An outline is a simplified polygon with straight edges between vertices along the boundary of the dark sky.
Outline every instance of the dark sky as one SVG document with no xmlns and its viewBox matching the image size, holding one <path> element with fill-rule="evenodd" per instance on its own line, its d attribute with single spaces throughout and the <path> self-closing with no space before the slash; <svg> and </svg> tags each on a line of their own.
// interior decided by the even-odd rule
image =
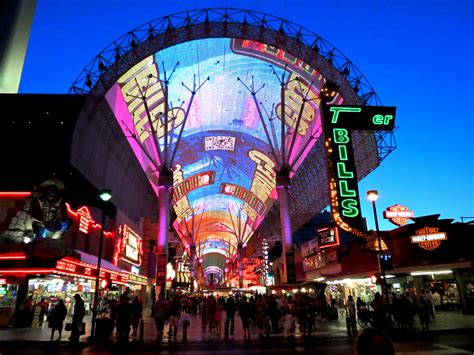
<svg viewBox="0 0 474 355">
<path fill-rule="evenodd" d="M 366 190 L 377 189 L 381 195 L 377 204 L 380 219 L 384 209 L 397 203 L 407 206 L 418 216 L 440 213 L 441 217 L 459 220 L 461 216 L 474 216 L 474 167 L 473 148 L 474 117 L 470 92 L 474 83 L 474 25 L 474 0 L 410 0 L 390 1 L 374 0 L 294 1 L 261 0 L 245 1 L 205 1 L 189 0 L 169 1 L 143 0 L 139 1 L 111 0 L 38 0 L 20 91 L 24 93 L 65 93 L 89 61 L 117 37 L 146 22 L 172 13 L 200 8 L 224 6 L 262 11 L 290 20 L 320 35 L 346 54 L 359 68 L 371 83 L 385 105 L 397 106 L 396 131 L 397 148 L 379 167 L 359 184 L 364 216 L 368 218 L 369 228 L 374 228 L 371 205 L 364 198 Z M 389 222 L 381 220 L 381 229 L 393 228 Z"/>
</svg>

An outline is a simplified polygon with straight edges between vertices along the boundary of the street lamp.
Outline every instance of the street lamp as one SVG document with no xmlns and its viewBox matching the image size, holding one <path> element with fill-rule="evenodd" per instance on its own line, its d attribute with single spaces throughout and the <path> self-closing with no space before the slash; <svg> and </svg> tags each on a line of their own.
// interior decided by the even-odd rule
<svg viewBox="0 0 474 355">
<path fill-rule="evenodd" d="M 368 190 L 367 193 L 367 199 L 372 202 L 374 217 L 376 228 L 376 232 L 378 243 L 378 262 L 379 270 L 381 274 L 381 281 L 382 293 L 385 294 L 387 305 L 389 301 L 388 295 L 388 291 L 386 283 L 385 270 L 382 261 L 382 254 L 383 256 L 382 250 L 380 233 L 376 208 L 376 202 L 379 196 L 377 190 Z"/>
<path fill-rule="evenodd" d="M 91 328 L 91 338 L 94 339 L 95 337 L 95 330 L 97 314 L 98 307 L 100 272 L 102 256 L 103 241 L 104 235 L 105 215 L 105 204 L 112 198 L 112 194 L 110 190 L 101 190 L 99 194 L 99 198 L 101 201 L 102 220 L 99 241 L 99 245 L 97 267 L 97 272 L 96 277 L 93 307 L 93 312 Z"/>
</svg>

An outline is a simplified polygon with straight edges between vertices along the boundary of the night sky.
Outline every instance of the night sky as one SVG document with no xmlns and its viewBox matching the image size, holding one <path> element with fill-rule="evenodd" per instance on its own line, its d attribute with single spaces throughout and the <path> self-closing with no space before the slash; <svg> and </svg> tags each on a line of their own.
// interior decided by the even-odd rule
<svg viewBox="0 0 474 355">
<path fill-rule="evenodd" d="M 415 215 L 441 214 L 441 218 L 450 218 L 460 221 L 462 217 L 474 217 L 474 168 L 473 149 L 474 115 L 470 106 L 474 67 L 474 25 L 474 2 L 470 0 L 415 0 L 385 1 L 379 0 L 306 2 L 261 0 L 245 1 L 167 1 L 145 0 L 138 1 L 112 0 L 38 0 L 35 16 L 20 89 L 20 93 L 65 93 L 89 61 L 117 37 L 148 21 L 178 12 L 208 7 L 231 7 L 261 11 L 290 20 L 318 34 L 341 50 L 364 74 L 376 90 L 384 105 L 397 107 L 396 132 L 397 149 L 373 172 L 359 184 L 363 214 L 368 220 L 369 228 L 374 228 L 372 207 L 364 197 L 367 190 L 378 189 L 380 197 L 377 204 L 381 229 L 393 229 L 393 225 L 382 219 L 382 211 L 389 206 L 399 203 L 414 211 Z"/>
</svg>

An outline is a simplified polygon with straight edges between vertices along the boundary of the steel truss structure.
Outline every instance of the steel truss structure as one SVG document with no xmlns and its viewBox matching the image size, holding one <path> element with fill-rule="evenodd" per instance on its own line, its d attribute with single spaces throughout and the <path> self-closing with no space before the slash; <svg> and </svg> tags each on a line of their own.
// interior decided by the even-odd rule
<svg viewBox="0 0 474 355">
<path fill-rule="evenodd" d="M 173 45 L 202 38 L 242 38 L 269 44 L 282 49 L 300 59 L 340 86 L 340 91 L 344 98 L 353 104 L 372 105 L 381 105 L 381 101 L 367 79 L 348 57 L 328 41 L 311 31 L 290 21 L 260 12 L 240 9 L 211 8 L 182 12 L 150 21 L 126 33 L 111 43 L 88 63 L 76 79 L 69 91 L 70 94 L 88 94 L 103 95 L 116 79 L 143 58 Z M 379 163 L 389 155 L 397 146 L 393 132 L 376 132 Z"/>
</svg>

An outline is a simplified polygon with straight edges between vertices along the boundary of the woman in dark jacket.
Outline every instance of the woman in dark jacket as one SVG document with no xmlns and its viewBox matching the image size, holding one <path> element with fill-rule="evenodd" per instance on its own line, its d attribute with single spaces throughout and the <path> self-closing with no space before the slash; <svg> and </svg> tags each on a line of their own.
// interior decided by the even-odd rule
<svg viewBox="0 0 474 355">
<path fill-rule="evenodd" d="M 57 330 L 59 334 L 58 339 L 57 338 L 58 342 L 61 338 L 62 331 L 63 327 L 63 322 L 67 314 L 67 309 L 65 305 L 63 300 L 59 300 L 58 304 L 52 309 L 49 319 L 49 326 L 51 329 L 51 340 L 52 342 L 54 336 L 54 332 Z"/>
</svg>

